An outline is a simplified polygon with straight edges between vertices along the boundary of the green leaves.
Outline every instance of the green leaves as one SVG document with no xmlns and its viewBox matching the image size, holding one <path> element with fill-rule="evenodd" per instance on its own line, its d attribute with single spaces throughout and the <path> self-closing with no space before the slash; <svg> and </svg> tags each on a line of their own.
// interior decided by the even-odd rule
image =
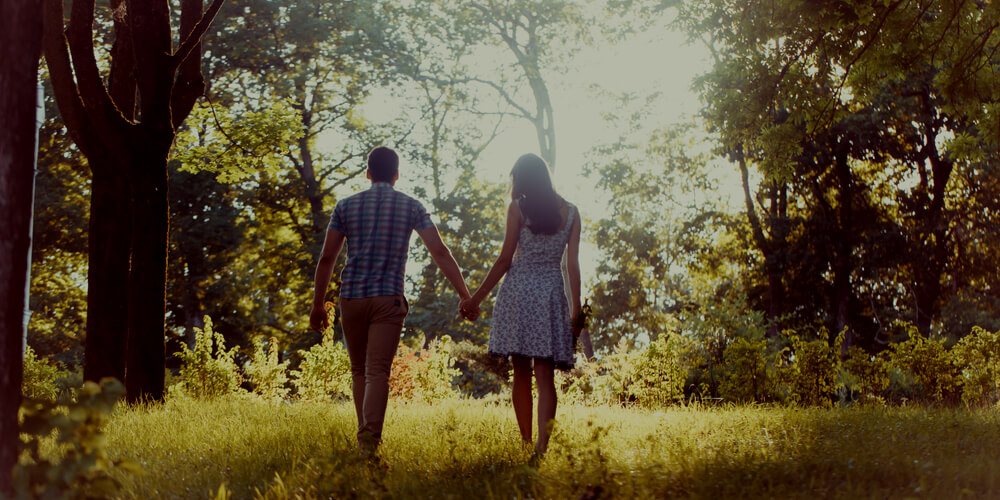
<svg viewBox="0 0 1000 500">
<path fill-rule="evenodd" d="M 120 495 L 120 484 L 113 474 L 125 473 L 137 474 L 143 471 L 136 463 L 111 459 L 106 452 L 103 430 L 118 402 L 124 394 L 124 386 L 115 379 L 103 379 L 99 384 L 87 381 L 74 396 L 63 403 L 27 399 L 21 407 L 21 431 L 22 451 L 20 460 L 13 473 L 17 498 L 108 498 Z M 42 444 L 54 433 L 58 446 L 54 453 L 44 452 Z"/>
<path fill-rule="evenodd" d="M 195 108 L 187 121 L 188 129 L 177 137 L 173 158 L 180 163 L 179 171 L 195 173 L 205 171 L 215 173 L 220 182 L 237 183 L 261 173 L 273 174 L 284 167 L 289 150 L 303 135 L 300 115 L 289 101 L 278 99 L 260 111 L 249 111 L 238 114 L 230 109 L 203 103 Z"/>
</svg>

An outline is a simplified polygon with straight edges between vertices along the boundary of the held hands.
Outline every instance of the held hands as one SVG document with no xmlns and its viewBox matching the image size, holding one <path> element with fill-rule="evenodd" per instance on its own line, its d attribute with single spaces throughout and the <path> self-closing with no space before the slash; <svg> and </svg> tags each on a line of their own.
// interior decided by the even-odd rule
<svg viewBox="0 0 1000 500">
<path fill-rule="evenodd" d="M 476 321 L 480 315 L 481 311 L 479 305 L 479 301 L 472 297 L 468 297 L 460 301 L 459 308 L 460 313 L 467 321 Z"/>
</svg>

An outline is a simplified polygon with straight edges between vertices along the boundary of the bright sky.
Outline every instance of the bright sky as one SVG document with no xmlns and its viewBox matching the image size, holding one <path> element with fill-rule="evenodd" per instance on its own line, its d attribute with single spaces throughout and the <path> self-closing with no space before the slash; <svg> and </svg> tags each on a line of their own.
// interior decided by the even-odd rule
<svg viewBox="0 0 1000 500">
<path fill-rule="evenodd" d="M 626 92 L 636 93 L 640 98 L 658 91 L 662 94 L 656 103 L 643 137 L 636 138 L 643 141 L 653 130 L 673 123 L 685 121 L 698 111 L 700 103 L 691 85 L 694 78 L 709 69 L 708 51 L 699 45 L 687 45 L 685 35 L 669 28 L 665 20 L 661 25 L 628 40 L 612 45 L 583 48 L 574 58 L 565 74 L 545 74 L 554 106 L 557 152 L 557 166 L 554 179 L 558 192 L 578 206 L 585 220 L 597 220 L 606 204 L 604 195 L 594 188 L 595 180 L 584 176 L 584 167 L 588 151 L 594 146 L 619 136 L 615 125 L 604 121 L 601 113 L 614 110 L 615 102 L 609 102 L 591 88 L 595 85 L 615 95 Z M 538 153 L 538 144 L 533 125 L 525 120 L 510 119 L 506 123 L 502 133 L 483 153 L 477 167 L 482 180 L 507 184 L 509 180 L 509 171 L 518 155 L 528 152 Z M 599 254 L 584 233 L 584 246 L 581 250 L 581 267 L 585 284 L 593 276 Z M 390 116 L 398 104 L 384 100 L 380 97 L 369 102 L 365 115 L 376 121 L 382 116 Z M 411 191 L 409 182 L 403 175 L 398 186 L 403 191 Z"/>
</svg>

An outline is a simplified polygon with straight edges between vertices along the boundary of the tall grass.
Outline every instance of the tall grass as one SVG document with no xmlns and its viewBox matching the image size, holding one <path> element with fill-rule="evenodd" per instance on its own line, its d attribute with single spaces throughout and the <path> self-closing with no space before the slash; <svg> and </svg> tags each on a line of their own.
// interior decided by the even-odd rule
<svg viewBox="0 0 1000 500">
<path fill-rule="evenodd" d="M 689 497 L 911 497 L 1000 496 L 1000 411 L 914 408 L 799 409 L 762 407 L 683 408 L 655 411 L 561 406 L 549 455 L 532 465 L 529 450 L 521 445 L 511 409 L 469 401 L 426 405 L 390 403 L 383 444 L 384 467 L 371 467 L 354 453 L 355 410 L 348 404 L 270 402 L 248 397 L 232 397 L 214 401 L 172 400 L 161 406 L 119 410 L 107 428 L 108 446 L 113 457 L 130 458 L 143 466 L 145 474 L 123 478 L 127 496 L 141 498 L 213 496 L 222 484 L 236 498 L 418 497 L 423 498 L 571 498 L 684 496 Z"/>
</svg>

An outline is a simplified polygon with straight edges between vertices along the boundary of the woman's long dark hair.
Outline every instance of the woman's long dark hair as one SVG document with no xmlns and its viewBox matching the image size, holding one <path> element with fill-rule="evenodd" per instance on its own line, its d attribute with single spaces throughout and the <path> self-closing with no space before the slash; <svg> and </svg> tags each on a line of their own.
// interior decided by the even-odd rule
<svg viewBox="0 0 1000 500">
<path fill-rule="evenodd" d="M 518 201 L 522 213 L 530 230 L 536 234 L 554 234 L 559 230 L 562 223 L 561 212 L 562 199 L 555 191 L 545 161 L 538 156 L 530 153 L 521 156 L 515 163 L 511 172 L 512 180 L 512 199 Z"/>
</svg>

